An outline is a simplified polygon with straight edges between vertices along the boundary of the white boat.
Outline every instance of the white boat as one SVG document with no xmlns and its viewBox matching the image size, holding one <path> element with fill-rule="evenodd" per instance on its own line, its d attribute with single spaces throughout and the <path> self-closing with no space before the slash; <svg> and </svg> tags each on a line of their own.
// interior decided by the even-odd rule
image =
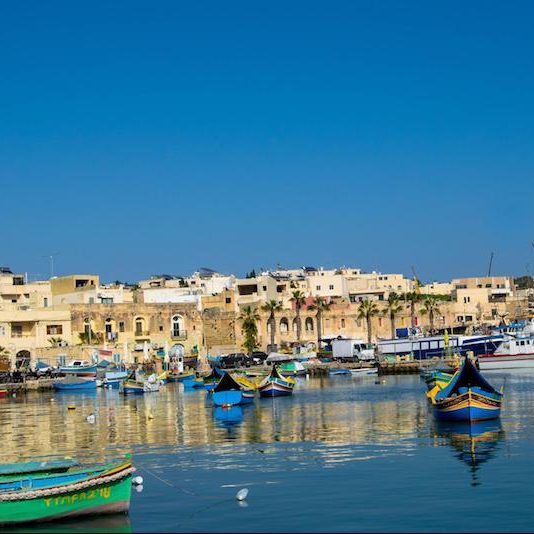
<svg viewBox="0 0 534 534">
<path fill-rule="evenodd" d="M 354 376 L 368 375 L 372 375 L 377 374 L 378 370 L 377 368 L 361 368 L 359 369 L 350 369 L 350 373 Z"/>
<path fill-rule="evenodd" d="M 527 368 L 534 368 L 534 335 L 525 335 L 507 339 L 501 342 L 495 351 L 491 354 L 478 355 L 479 366 L 480 370 L 506 369 Z"/>
</svg>

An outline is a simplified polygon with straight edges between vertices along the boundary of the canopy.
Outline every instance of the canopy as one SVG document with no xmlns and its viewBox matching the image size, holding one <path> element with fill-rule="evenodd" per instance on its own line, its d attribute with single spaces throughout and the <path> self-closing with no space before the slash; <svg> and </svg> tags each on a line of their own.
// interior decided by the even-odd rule
<svg viewBox="0 0 534 534">
<path fill-rule="evenodd" d="M 478 387 L 488 392 L 498 394 L 498 392 L 484 379 L 469 358 L 465 358 L 465 360 L 459 371 L 458 370 L 447 386 L 436 394 L 435 399 L 438 400 L 442 400 L 453 395 L 454 393 L 458 394 L 459 388 L 464 387 L 471 388 Z"/>
<path fill-rule="evenodd" d="M 104 359 L 100 361 L 97 366 L 103 368 L 107 367 L 113 363 L 108 361 Z"/>
<path fill-rule="evenodd" d="M 215 392 L 233 390 L 238 390 L 242 389 L 241 386 L 229 373 L 225 372 L 220 380 L 213 390 Z"/>
<path fill-rule="evenodd" d="M 265 361 L 269 363 L 272 362 L 280 362 L 291 361 L 295 359 L 293 354 L 286 354 L 271 352 Z"/>
<path fill-rule="evenodd" d="M 50 365 L 45 363 L 41 361 L 37 361 L 36 365 L 36 369 L 46 369 L 50 367 Z"/>
</svg>

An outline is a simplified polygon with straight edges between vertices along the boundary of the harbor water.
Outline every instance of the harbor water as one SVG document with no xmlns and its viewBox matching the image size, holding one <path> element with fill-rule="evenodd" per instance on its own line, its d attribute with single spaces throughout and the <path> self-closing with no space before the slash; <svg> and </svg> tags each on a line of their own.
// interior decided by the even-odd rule
<svg viewBox="0 0 534 534">
<path fill-rule="evenodd" d="M 226 409 L 211 407 L 204 390 L 186 390 L 182 384 L 167 384 L 160 392 L 127 397 L 114 390 L 100 389 L 93 393 L 36 392 L 0 400 L 0 421 L 3 434 L 0 463 L 68 456 L 95 463 L 130 453 L 144 484 L 133 490 L 129 516 L 113 516 L 67 522 L 60 525 L 18 528 L 20 532 L 290 532 L 371 532 L 532 531 L 534 524 L 534 486 L 532 482 L 534 459 L 534 373 L 521 371 L 484 373 L 495 387 L 505 386 L 505 402 L 500 420 L 470 426 L 437 425 L 425 398 L 425 384 L 417 374 L 381 377 L 344 375 L 309 379 L 299 378 L 292 397 L 256 400 L 254 404 Z M 242 488 L 249 489 L 246 500 L 238 501 L 235 494 Z"/>
</svg>

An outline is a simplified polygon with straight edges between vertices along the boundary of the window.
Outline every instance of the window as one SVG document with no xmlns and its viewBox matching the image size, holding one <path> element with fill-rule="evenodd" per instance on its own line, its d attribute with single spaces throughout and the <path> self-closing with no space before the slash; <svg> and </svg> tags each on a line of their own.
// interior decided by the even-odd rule
<svg viewBox="0 0 534 534">
<path fill-rule="evenodd" d="M 94 297 L 89 297 L 89 304 L 94 304 Z"/>
<path fill-rule="evenodd" d="M 62 329 L 62 325 L 47 325 L 46 329 L 47 333 L 47 335 L 62 335 L 63 331 Z"/>
<path fill-rule="evenodd" d="M 305 328 L 306 332 L 313 332 L 314 328 L 313 319 L 309 317 L 305 319 Z"/>
<path fill-rule="evenodd" d="M 11 328 L 11 336 L 14 337 L 22 337 L 22 325 L 12 325 Z"/>
<path fill-rule="evenodd" d="M 468 322 L 473 320 L 473 316 L 471 315 L 466 315 L 465 317 L 465 321 Z"/>
<path fill-rule="evenodd" d="M 13 285 L 24 285 L 24 278 L 22 277 L 14 277 L 13 280 Z"/>
<path fill-rule="evenodd" d="M 1 325 L 0 326 L 0 336 L 5 336 L 5 326 Z"/>
<path fill-rule="evenodd" d="M 225 299 L 225 303 L 228 304 L 230 304 L 232 301 L 231 297 L 226 297 Z"/>
<path fill-rule="evenodd" d="M 341 320 L 341 328 L 345 328 L 345 320 L 343 317 Z"/>
<path fill-rule="evenodd" d="M 113 297 L 101 297 L 101 303 L 104 304 L 113 304 Z"/>
<path fill-rule="evenodd" d="M 329 287 L 330 290 L 334 290 L 334 285 L 330 284 Z"/>
<path fill-rule="evenodd" d="M 287 318 L 282 318 L 280 322 L 280 333 L 283 334 L 287 334 L 289 330 L 289 324 Z"/>
<path fill-rule="evenodd" d="M 43 305 L 44 307 L 48 307 L 48 298 L 46 297 L 44 297 L 43 301 Z"/>
<path fill-rule="evenodd" d="M 263 287 L 263 291 L 267 291 L 267 286 L 263 285 L 265 286 L 261 286 Z"/>
<path fill-rule="evenodd" d="M 318 292 L 321 288 L 321 286 L 319 285 L 318 286 L 317 284 L 316 289 Z"/>
<path fill-rule="evenodd" d="M 118 325 L 119 329 L 119 332 L 125 332 L 125 322 L 123 321 L 119 321 Z"/>
<path fill-rule="evenodd" d="M 171 333 L 172 337 L 180 337 L 184 335 L 183 319 L 180 315 L 176 315 L 172 317 L 171 322 Z"/>
<path fill-rule="evenodd" d="M 468 296 L 466 297 L 464 297 L 463 300 L 464 303 L 469 303 L 470 301 L 470 297 Z"/>
</svg>

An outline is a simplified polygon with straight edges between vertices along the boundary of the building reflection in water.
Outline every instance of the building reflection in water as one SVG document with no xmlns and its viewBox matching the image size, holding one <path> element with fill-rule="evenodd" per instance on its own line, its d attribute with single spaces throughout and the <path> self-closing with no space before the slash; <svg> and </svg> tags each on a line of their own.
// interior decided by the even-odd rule
<svg viewBox="0 0 534 534">
<path fill-rule="evenodd" d="M 409 438 L 415 438 L 428 423 L 425 399 L 418 396 L 400 399 L 394 387 L 378 389 L 371 381 L 354 383 L 349 380 L 334 387 L 317 378 L 304 382 L 291 398 L 257 399 L 254 404 L 227 410 L 217 409 L 206 402 L 206 392 L 202 390 L 184 390 L 183 384 L 167 384 L 160 392 L 138 396 L 124 396 L 117 391 L 103 389 L 92 395 L 81 393 L 33 393 L 0 401 L 0 423 L 4 432 L 3 447 L 0 462 L 14 462 L 45 457 L 69 455 L 79 457 L 103 458 L 129 452 L 144 452 L 170 446 L 175 452 L 188 448 L 229 442 L 242 444 L 255 443 L 316 441 L 335 447 L 350 444 L 381 443 L 403 448 Z M 87 416 L 93 412 L 96 416 L 95 424 L 88 423 Z"/>
<path fill-rule="evenodd" d="M 480 485 L 479 475 L 479 471 L 482 465 L 487 462 L 498 454 L 500 446 L 504 441 L 505 435 L 500 419 L 475 422 L 455 423 L 435 422 L 434 435 L 445 440 L 448 445 L 452 446 L 458 459 L 468 465 L 471 473 L 471 485 L 476 486 Z"/>
</svg>

